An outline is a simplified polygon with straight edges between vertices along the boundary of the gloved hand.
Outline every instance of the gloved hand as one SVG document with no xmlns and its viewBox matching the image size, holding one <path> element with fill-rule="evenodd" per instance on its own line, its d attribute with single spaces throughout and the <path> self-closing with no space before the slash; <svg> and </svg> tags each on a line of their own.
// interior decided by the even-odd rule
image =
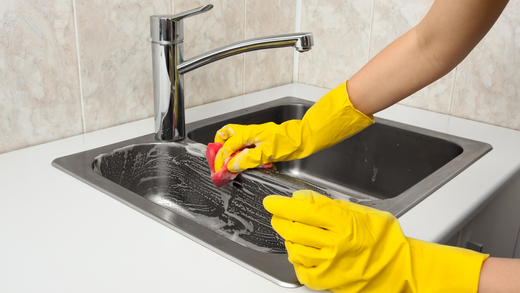
<svg viewBox="0 0 520 293">
<path fill-rule="evenodd" d="M 405 237 L 396 218 L 389 213 L 344 201 L 331 199 L 312 191 L 299 191 L 294 193 L 292 198 L 279 196 L 269 196 L 264 199 L 264 207 L 274 215 L 271 222 L 274 229 L 284 238 L 290 261 L 294 266 L 299 281 L 312 289 L 321 290 L 329 289 L 333 292 L 378 292 L 393 293 L 412 292 L 417 293 L 438 292 L 477 293 L 481 266 L 487 255 L 464 249 L 425 242 Z"/>
<path fill-rule="evenodd" d="M 278 125 L 272 122 L 259 125 L 242 125 L 230 124 L 217 131 L 214 142 L 225 144 L 217 155 L 214 164 L 216 173 L 222 168 L 225 160 L 234 153 L 247 147 L 255 146 L 252 148 L 246 149 L 229 161 L 227 165 L 228 170 L 232 172 L 238 172 L 272 162 L 293 160 L 303 158 L 321 150 L 327 148 L 348 138 L 374 123 L 373 117 L 364 115 L 353 107 L 348 97 L 345 82 L 324 96 L 306 112 L 302 120 L 291 120 Z"/>
</svg>

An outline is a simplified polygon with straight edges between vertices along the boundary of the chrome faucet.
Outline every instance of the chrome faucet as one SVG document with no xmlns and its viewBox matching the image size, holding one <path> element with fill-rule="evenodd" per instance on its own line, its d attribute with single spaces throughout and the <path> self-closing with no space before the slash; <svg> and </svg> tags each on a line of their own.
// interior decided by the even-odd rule
<svg viewBox="0 0 520 293">
<path fill-rule="evenodd" d="M 260 50 L 293 46 L 298 52 L 307 52 L 313 45 L 313 38 L 312 33 L 296 33 L 270 36 L 245 40 L 218 48 L 207 52 L 188 60 L 183 60 L 183 19 L 198 14 L 211 10 L 214 6 L 210 4 L 174 15 L 154 15 L 150 16 L 153 77 L 155 131 L 155 138 L 160 141 L 173 141 L 185 139 L 184 89 L 184 74 L 198 68 L 218 60 L 242 53 Z"/>
</svg>

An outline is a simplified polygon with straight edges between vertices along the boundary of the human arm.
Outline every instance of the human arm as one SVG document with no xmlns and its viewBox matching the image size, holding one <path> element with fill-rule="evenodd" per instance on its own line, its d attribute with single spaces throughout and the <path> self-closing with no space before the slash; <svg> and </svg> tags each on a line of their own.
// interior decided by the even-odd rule
<svg viewBox="0 0 520 293">
<path fill-rule="evenodd" d="M 484 261 L 480 275 L 479 288 L 478 293 L 493 293 L 497 292 L 504 293 L 509 293 L 520 292 L 520 259 L 498 258 L 491 257 Z"/>
<path fill-rule="evenodd" d="M 244 149 L 226 164 L 228 170 L 232 172 L 238 172 L 272 162 L 287 161 L 303 158 L 342 141 L 366 128 L 374 123 L 372 115 L 365 115 L 353 107 L 348 97 L 345 82 L 328 93 L 309 109 L 301 120 L 291 120 L 278 124 L 271 122 L 258 125 L 243 125 L 229 124 L 218 130 L 215 136 L 215 142 L 224 144 L 215 157 L 214 170 L 219 172 L 227 158 L 239 151 Z"/>
<path fill-rule="evenodd" d="M 427 293 L 442 292 L 477 293 L 482 262 L 489 256 L 469 250 L 426 242 L 406 237 L 403 233 L 397 219 L 389 213 L 341 200 L 334 200 L 312 191 L 296 191 L 291 198 L 279 196 L 269 196 L 264 199 L 264 207 L 274 215 L 271 222 L 274 229 L 284 238 L 290 261 L 294 266 L 299 281 L 312 289 L 321 290 L 329 290 L 336 293 L 377 292 L 400 293 Z"/>
<path fill-rule="evenodd" d="M 508 0 L 436 0 L 423 20 L 413 28 L 385 48 L 371 60 L 349 80 L 348 91 L 350 99 L 355 108 L 368 115 L 373 114 L 390 106 L 409 96 L 445 75 L 459 64 L 488 32 L 496 21 L 507 4 Z"/>
<path fill-rule="evenodd" d="M 504 0 L 436 0 L 424 19 L 417 25 L 379 53 L 348 81 L 345 88 L 346 94 L 339 99 L 349 99 L 348 103 L 337 103 L 351 105 L 355 109 L 369 116 L 405 98 L 446 74 L 462 61 L 490 29 L 495 22 L 508 1 Z M 224 143 L 223 152 L 218 154 L 215 161 L 215 170 L 222 168 L 224 160 L 234 152 L 254 145 L 255 151 L 249 151 L 242 156 L 231 160 L 227 166 L 229 171 L 236 172 L 274 161 L 272 152 L 285 153 L 277 157 L 281 160 L 298 159 L 339 142 L 335 137 L 345 138 L 350 137 L 342 135 L 345 130 L 343 123 L 329 123 L 326 128 L 320 128 L 319 132 L 310 130 L 305 137 L 299 127 L 287 127 L 288 131 L 277 126 L 269 127 L 225 127 L 215 135 L 215 142 Z M 257 133 L 273 133 L 274 139 L 252 143 Z M 314 145 L 309 141 L 313 137 L 319 138 L 319 145 Z M 291 152 L 298 152 L 302 156 L 290 156 Z M 330 95 L 326 95 L 318 103 L 324 99 L 331 99 Z M 320 138 L 318 134 L 330 134 Z M 285 143 L 285 138 L 289 138 L 290 143 Z M 289 151 L 283 146 L 290 146 Z M 329 142 L 322 140 L 332 138 Z M 311 121 L 310 126 L 316 123 Z"/>
<path fill-rule="evenodd" d="M 520 259 L 496 258 L 459 248 L 425 242 L 409 238 L 404 235 L 397 220 L 388 213 L 344 201 L 331 199 L 311 191 L 299 191 L 294 193 L 292 198 L 277 196 L 269 196 L 264 201 L 265 208 L 273 214 L 272 223 L 274 229 L 285 239 L 290 261 L 294 265 L 299 281 L 313 289 L 328 289 L 334 292 L 454 292 L 507 293 L 520 292 Z"/>
</svg>

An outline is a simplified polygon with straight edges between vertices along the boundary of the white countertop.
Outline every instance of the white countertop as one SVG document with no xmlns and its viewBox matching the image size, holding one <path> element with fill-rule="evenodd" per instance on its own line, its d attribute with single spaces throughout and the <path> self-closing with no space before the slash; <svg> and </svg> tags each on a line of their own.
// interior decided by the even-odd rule
<svg viewBox="0 0 520 293">
<path fill-rule="evenodd" d="M 245 292 L 282 292 L 314 292 L 308 288 L 284 289 L 190 240 L 80 181 L 51 166 L 51 162 L 56 158 L 154 132 L 153 119 L 144 120 L 0 155 L 0 292 Z M 433 242 L 445 242 L 490 201 L 503 186 L 520 173 L 520 132 L 399 105 L 395 105 L 376 116 L 489 143 L 494 149 L 404 215 L 399 220 L 407 236 Z M 329 90 L 301 84 L 291 84 L 186 110 L 187 123 L 233 110 L 288 96 L 316 101 Z"/>
</svg>

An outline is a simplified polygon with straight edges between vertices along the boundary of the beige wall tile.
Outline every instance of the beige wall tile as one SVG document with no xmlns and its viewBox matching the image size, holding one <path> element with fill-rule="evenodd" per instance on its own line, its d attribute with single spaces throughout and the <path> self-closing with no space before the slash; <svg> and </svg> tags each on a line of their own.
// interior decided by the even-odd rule
<svg viewBox="0 0 520 293">
<path fill-rule="evenodd" d="M 73 15 L 72 1 L 63 0 L 19 1 L 13 0 L 3 0 L 0 5 L 0 153 L 6 152 L 82 133 L 81 112 Z"/>
<path fill-rule="evenodd" d="M 334 88 L 350 77 L 356 72 L 367 62 L 368 54 L 372 6 L 372 1 L 360 0 L 305 0 L 302 6 L 302 15 L 301 30 L 313 32 L 315 44 L 312 50 L 299 56 L 299 82 L 310 84 L 327 88 Z"/>
<path fill-rule="evenodd" d="M 520 8 L 520 0 L 510 1 L 504 12 L 492 29 L 470 54 L 460 65 L 457 74 L 451 114 L 457 116 L 520 130 Z"/>
<path fill-rule="evenodd" d="M 210 2 L 215 6 L 212 10 L 184 20 L 184 27 L 185 37 L 184 46 L 185 60 L 202 53 L 231 43 L 240 41 L 244 39 L 244 27 L 245 19 L 244 10 L 245 0 L 217 0 Z M 185 74 L 185 104 L 187 108 L 241 95 L 243 91 L 244 55 L 237 55 L 205 66 Z M 207 1 L 193 0 L 174 0 L 174 7 L 176 14 L 181 12 L 207 4 Z"/>
<path fill-rule="evenodd" d="M 128 1 L 106 0 L 77 0 L 76 2 L 82 88 L 84 103 L 85 123 L 87 132 L 133 121 L 153 116 L 153 103 L 151 61 L 151 52 L 149 38 L 149 16 L 155 14 L 166 14 L 172 12 L 170 0 L 153 1 L 149 0 L 134 0 Z"/>
<path fill-rule="evenodd" d="M 409 1 L 399 0 L 375 0 L 370 51 L 370 58 L 372 58 L 383 49 L 392 42 L 412 28 L 422 20 L 427 13 L 434 1 L 432 0 Z M 454 70 L 434 83 L 428 86 L 402 101 L 401 104 L 442 113 L 448 113 L 450 106 L 454 75 Z"/>
<path fill-rule="evenodd" d="M 294 48 L 281 48 L 275 49 L 258 51 L 245 54 L 245 93 L 253 92 L 285 84 L 292 83 L 294 62 Z M 296 0 L 248 0 L 246 8 L 246 38 L 253 38 L 279 34 L 292 33 L 295 31 Z"/>
<path fill-rule="evenodd" d="M 400 104 L 445 114 L 449 113 L 455 71 L 453 70 L 445 76 L 400 102 Z"/>
</svg>

